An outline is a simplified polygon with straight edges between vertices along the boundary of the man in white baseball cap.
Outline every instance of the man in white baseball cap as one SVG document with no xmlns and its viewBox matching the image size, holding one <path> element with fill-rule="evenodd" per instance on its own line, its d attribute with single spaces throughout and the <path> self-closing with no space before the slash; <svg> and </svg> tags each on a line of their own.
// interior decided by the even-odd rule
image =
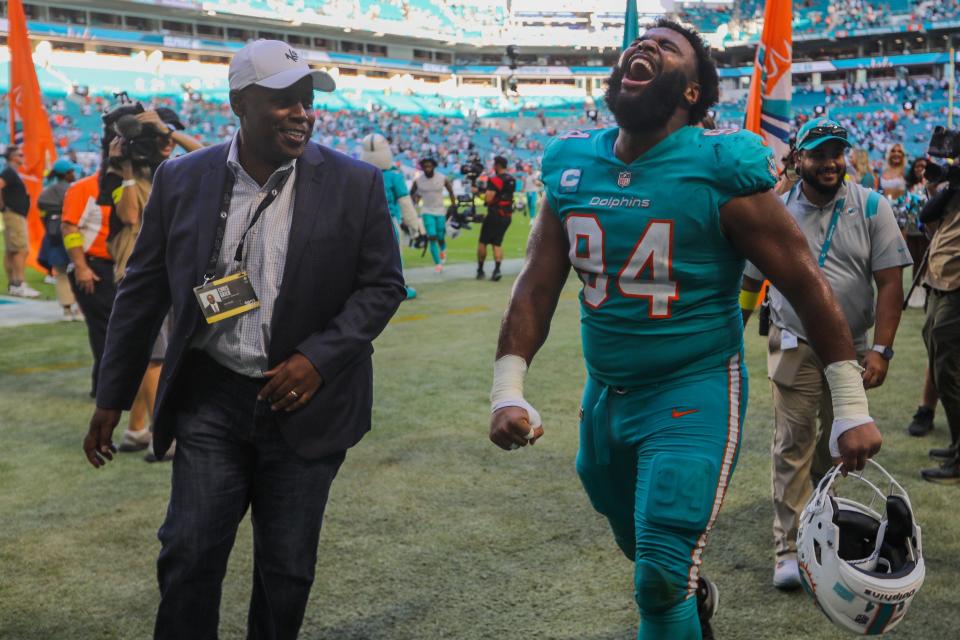
<svg viewBox="0 0 960 640">
<path fill-rule="evenodd" d="M 332 77 L 323 71 L 312 69 L 308 64 L 304 55 L 284 42 L 275 40 L 258 40 L 246 45 L 234 55 L 229 68 L 229 87 L 231 91 L 238 91 L 254 84 L 270 89 L 280 89 L 288 87 L 308 75 L 312 77 L 314 90 L 326 92 L 335 91 L 335 83 Z"/>
<path fill-rule="evenodd" d="M 223 579 L 239 523 L 249 510 L 253 524 L 254 568 L 247 637 L 294 640 L 301 626 L 315 574 L 319 533 L 329 490 L 347 451 L 371 428 L 373 342 L 405 297 L 399 250 L 385 197 L 382 173 L 375 167 L 310 141 L 315 121 L 314 91 L 335 89 L 329 75 L 311 69 L 296 50 L 279 41 L 256 41 L 237 53 L 230 67 L 230 104 L 241 125 L 233 139 L 165 162 L 157 169 L 140 236 L 114 304 L 100 371 L 97 404 L 84 445 L 86 458 L 95 468 L 107 463 L 116 451 L 111 440 L 122 410 L 132 405 L 163 316 L 176 308 L 156 401 L 152 443 L 154 455 L 161 458 L 176 437 L 169 508 L 159 534 L 162 547 L 156 569 L 161 593 L 154 631 L 154 640 L 216 639 Z M 208 307 L 211 297 L 219 300 L 216 313 Z"/>
</svg>

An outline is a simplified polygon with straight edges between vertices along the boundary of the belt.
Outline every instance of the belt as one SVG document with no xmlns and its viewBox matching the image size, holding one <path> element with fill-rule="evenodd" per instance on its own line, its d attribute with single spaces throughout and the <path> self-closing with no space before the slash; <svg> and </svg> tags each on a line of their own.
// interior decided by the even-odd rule
<svg viewBox="0 0 960 640">
<path fill-rule="evenodd" d="M 212 379 L 229 381 L 242 385 L 261 387 L 267 382 L 266 378 L 249 377 L 231 370 L 218 362 L 206 352 L 198 349 L 191 349 L 184 355 L 184 362 L 194 374 L 201 374 L 197 379 Z"/>
</svg>

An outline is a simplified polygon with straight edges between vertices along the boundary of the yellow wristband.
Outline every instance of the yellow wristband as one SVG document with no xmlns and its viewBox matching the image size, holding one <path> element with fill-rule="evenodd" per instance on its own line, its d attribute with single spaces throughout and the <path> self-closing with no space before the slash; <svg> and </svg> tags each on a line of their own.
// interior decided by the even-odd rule
<svg viewBox="0 0 960 640">
<path fill-rule="evenodd" d="M 739 296 L 739 302 L 742 309 L 745 310 L 752 311 L 756 309 L 759 300 L 760 292 L 756 292 L 744 290 L 741 290 Z"/>
<path fill-rule="evenodd" d="M 84 238 L 79 232 L 75 232 L 64 235 L 63 242 L 65 249 L 69 250 L 75 248 L 82 248 L 84 244 Z"/>
</svg>

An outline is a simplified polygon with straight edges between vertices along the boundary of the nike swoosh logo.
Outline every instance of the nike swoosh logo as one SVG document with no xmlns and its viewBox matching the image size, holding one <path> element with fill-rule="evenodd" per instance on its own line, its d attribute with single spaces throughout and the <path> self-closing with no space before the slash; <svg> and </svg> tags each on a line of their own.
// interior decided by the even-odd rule
<svg viewBox="0 0 960 640">
<path fill-rule="evenodd" d="M 672 418 L 676 419 L 684 416 L 699 412 L 699 409 L 694 409 L 678 411 L 675 407 L 671 412 Z"/>
</svg>

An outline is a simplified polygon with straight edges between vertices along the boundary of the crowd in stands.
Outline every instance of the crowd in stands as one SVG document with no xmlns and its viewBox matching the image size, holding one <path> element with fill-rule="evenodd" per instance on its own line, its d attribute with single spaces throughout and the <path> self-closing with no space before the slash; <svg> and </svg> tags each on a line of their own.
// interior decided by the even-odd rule
<svg viewBox="0 0 960 640">
<path fill-rule="evenodd" d="M 436 113 L 401 114 L 378 103 L 373 109 L 334 107 L 318 108 L 314 140 L 352 156 L 360 156 L 359 141 L 369 133 L 382 133 L 392 144 L 394 155 L 408 178 L 415 170 L 420 158 L 427 156 L 437 159 L 439 171 L 455 175 L 470 156 L 477 155 L 485 164 L 500 154 L 517 163 L 536 167 L 545 145 L 557 131 L 604 126 L 613 122 L 601 104 L 597 121 L 587 117 L 586 104 L 573 102 L 547 117 L 534 101 L 529 112 L 520 111 L 508 117 L 481 118 L 473 111 L 455 110 L 453 98 L 442 98 L 435 102 Z M 900 142 L 910 157 L 922 156 L 934 126 L 946 123 L 947 96 L 945 83 L 935 79 L 911 78 L 889 83 L 847 84 L 831 85 L 818 90 L 800 85 L 794 88 L 793 107 L 799 123 L 824 110 L 847 127 L 875 170 L 881 166 L 892 142 Z M 87 175 L 96 169 L 100 160 L 101 113 L 110 106 L 109 100 L 99 95 L 84 99 L 53 97 L 46 102 L 57 145 L 61 152 L 74 151 L 72 158 Z M 147 106 L 171 108 L 179 114 L 188 132 L 208 145 L 229 140 L 236 132 L 236 121 L 226 101 L 189 101 L 177 96 L 158 96 Z M 719 126 L 740 126 L 746 105 L 742 99 L 719 105 L 717 119 Z M 4 108 L 5 96 L 0 96 L 0 127 L 6 126 L 8 110 Z"/>
<path fill-rule="evenodd" d="M 455 36 L 473 32 L 479 35 L 479 29 L 504 25 L 508 13 L 506 0 L 487 0 L 483 2 L 465 2 L 458 0 L 221 0 L 205 3 L 204 8 L 229 13 L 260 16 L 264 15 L 295 16 L 299 22 L 351 22 L 362 23 L 376 20 L 397 23 L 447 36 Z"/>
<path fill-rule="evenodd" d="M 458 37 L 467 39 L 498 34 L 502 36 L 513 30 L 536 23 L 538 30 L 547 34 L 562 31 L 603 31 L 609 26 L 602 8 L 586 6 L 567 11 L 558 7 L 543 7 L 543 20 L 535 20 L 530 11 L 519 11 L 507 0 L 485 0 L 474 2 L 459 0 L 219 0 L 202 4 L 204 9 L 227 13 L 257 16 L 275 15 L 303 22 L 339 24 L 381 22 L 435 33 L 438 38 Z M 794 6 L 794 32 L 798 34 L 819 33 L 830 35 L 836 32 L 887 26 L 893 17 L 902 22 L 929 22 L 958 19 L 960 15 L 960 0 L 799 0 Z M 758 34 L 765 4 L 759 0 L 735 0 L 727 5 L 698 2 L 678 3 L 675 10 L 678 17 L 694 25 L 703 33 L 714 33 L 723 27 L 735 38 Z M 549 20 L 550 15 L 558 12 L 566 15 L 579 14 L 583 20 Z"/>
<path fill-rule="evenodd" d="M 901 22 L 914 23 L 926 23 L 960 19 L 960 0 L 801 0 L 794 4 L 794 15 L 793 28 L 795 34 L 823 33 L 829 35 L 838 32 L 889 26 L 894 18 Z M 683 20 L 692 24 L 703 33 L 715 33 L 723 25 L 730 34 L 738 36 L 757 34 L 762 26 L 764 3 L 753 0 L 735 0 L 731 5 L 692 3 L 678 6 L 677 14 Z"/>
</svg>

